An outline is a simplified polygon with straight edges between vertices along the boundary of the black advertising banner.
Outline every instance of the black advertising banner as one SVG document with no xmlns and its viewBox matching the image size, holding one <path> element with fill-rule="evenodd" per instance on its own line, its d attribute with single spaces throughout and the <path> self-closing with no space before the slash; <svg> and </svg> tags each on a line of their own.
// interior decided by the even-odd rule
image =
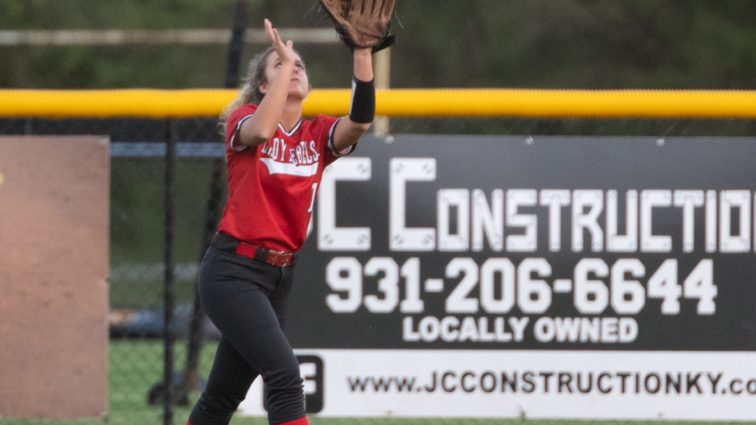
<svg viewBox="0 0 756 425">
<path fill-rule="evenodd" d="M 756 264 L 754 260 L 756 168 L 756 138 L 524 137 L 438 136 L 396 135 L 392 144 L 367 137 L 352 156 L 340 159 L 326 170 L 314 212 L 310 235 L 298 259 L 288 332 L 294 347 L 308 349 L 427 349 L 745 351 L 756 349 Z"/>
<path fill-rule="evenodd" d="M 396 135 L 392 144 L 376 139 L 363 140 L 354 154 L 327 167 L 314 208 L 309 238 L 299 256 L 287 331 L 298 355 L 310 414 L 334 417 L 392 416 L 399 417 L 746 420 L 756 419 L 756 365 L 752 360 L 756 342 L 756 262 L 754 256 L 756 193 L 756 138 L 506 137 Z M 246 415 L 262 415 L 262 387 L 257 383 L 239 408 Z"/>
</svg>

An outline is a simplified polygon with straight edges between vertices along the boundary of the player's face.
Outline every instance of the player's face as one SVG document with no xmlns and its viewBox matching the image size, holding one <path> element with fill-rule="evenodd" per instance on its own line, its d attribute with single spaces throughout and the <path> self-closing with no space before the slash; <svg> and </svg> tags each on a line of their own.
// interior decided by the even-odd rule
<svg viewBox="0 0 756 425">
<path fill-rule="evenodd" d="M 289 88 L 289 96 L 304 99 L 307 95 L 309 91 L 309 82 L 304 63 L 298 55 L 297 57 Z M 278 78 L 281 66 L 281 62 L 277 53 L 273 52 L 269 55 L 266 67 L 266 83 L 261 86 L 262 91 L 267 91 L 268 87 Z"/>
</svg>

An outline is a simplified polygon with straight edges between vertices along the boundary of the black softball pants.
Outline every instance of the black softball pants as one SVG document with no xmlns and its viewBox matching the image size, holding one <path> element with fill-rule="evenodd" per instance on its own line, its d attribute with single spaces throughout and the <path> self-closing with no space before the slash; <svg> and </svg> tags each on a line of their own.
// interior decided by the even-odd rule
<svg viewBox="0 0 756 425">
<path fill-rule="evenodd" d="M 222 334 L 206 388 L 194 408 L 189 419 L 190 425 L 224 425 L 230 422 L 231 417 L 245 397 L 251 384 L 258 376 L 262 376 L 267 389 L 267 403 L 269 424 L 278 424 L 299 419 L 305 417 L 303 385 L 297 360 L 283 330 L 286 321 L 288 298 L 293 278 L 293 267 L 275 267 L 259 261 L 239 256 L 229 251 L 215 241 L 205 254 L 200 266 L 198 287 L 200 299 L 204 310 Z"/>
</svg>

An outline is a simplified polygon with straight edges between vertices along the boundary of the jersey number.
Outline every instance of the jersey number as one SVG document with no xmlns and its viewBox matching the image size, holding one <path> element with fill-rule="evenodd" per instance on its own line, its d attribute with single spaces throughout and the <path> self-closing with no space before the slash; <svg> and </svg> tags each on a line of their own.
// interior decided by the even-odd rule
<svg viewBox="0 0 756 425">
<path fill-rule="evenodd" d="M 311 202 L 308 211 L 311 214 L 313 210 L 316 196 L 318 183 L 316 182 L 317 183 L 313 183 L 312 187 Z"/>
<path fill-rule="evenodd" d="M 312 231 L 313 227 L 312 213 L 314 206 L 318 183 L 313 183 L 312 187 L 311 202 L 309 207 L 308 212 L 310 216 L 306 233 L 306 238 L 307 236 L 308 238 Z"/>
</svg>

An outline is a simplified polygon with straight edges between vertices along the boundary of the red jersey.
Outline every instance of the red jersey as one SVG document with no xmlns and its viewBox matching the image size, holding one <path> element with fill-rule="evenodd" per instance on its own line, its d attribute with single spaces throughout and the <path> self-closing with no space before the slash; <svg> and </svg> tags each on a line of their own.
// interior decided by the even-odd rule
<svg viewBox="0 0 756 425">
<path fill-rule="evenodd" d="M 289 131 L 278 125 L 272 138 L 254 147 L 247 147 L 235 141 L 241 124 L 255 113 L 257 105 L 247 103 L 229 114 L 226 126 L 226 150 L 228 190 L 228 198 L 218 231 L 240 240 L 275 250 L 293 252 L 299 251 L 304 242 L 315 198 L 325 167 L 341 156 L 334 151 L 332 137 L 337 118 L 321 115 L 311 119 L 302 119 Z"/>
</svg>

